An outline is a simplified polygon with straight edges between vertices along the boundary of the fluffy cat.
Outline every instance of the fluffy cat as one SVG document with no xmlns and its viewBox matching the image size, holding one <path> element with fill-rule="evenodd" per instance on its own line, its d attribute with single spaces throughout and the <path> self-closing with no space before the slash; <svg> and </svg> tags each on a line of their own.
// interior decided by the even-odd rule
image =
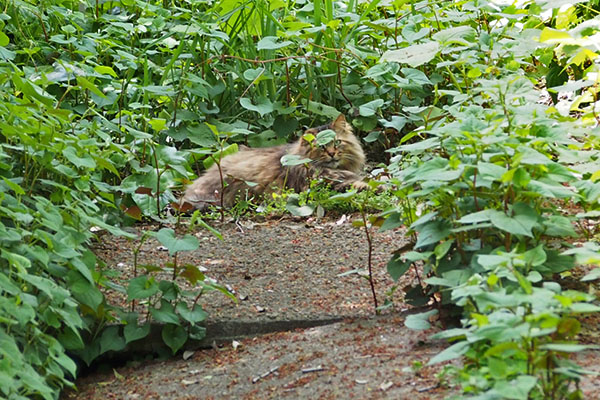
<svg viewBox="0 0 600 400">
<path fill-rule="evenodd" d="M 212 204 L 220 205 L 221 190 L 221 173 L 224 180 L 223 203 L 227 208 L 233 206 L 237 198 L 259 198 L 283 187 L 290 188 L 298 192 L 307 189 L 310 180 L 319 177 L 330 183 L 335 191 L 351 186 L 362 190 L 367 186 L 360 177 L 365 161 L 365 156 L 360 144 L 344 116 L 340 115 L 336 120 L 329 124 L 306 130 L 305 134 L 316 135 L 327 128 L 336 132 L 336 139 L 323 146 L 318 146 L 314 143 L 309 143 L 302 137 L 293 143 L 267 148 L 243 148 L 239 152 L 225 157 L 221 161 L 221 172 L 220 174 L 217 164 L 212 166 L 186 189 L 182 201 L 198 209 L 203 209 Z M 286 153 L 312 159 L 310 163 L 292 166 L 283 166 L 280 160 Z"/>
</svg>

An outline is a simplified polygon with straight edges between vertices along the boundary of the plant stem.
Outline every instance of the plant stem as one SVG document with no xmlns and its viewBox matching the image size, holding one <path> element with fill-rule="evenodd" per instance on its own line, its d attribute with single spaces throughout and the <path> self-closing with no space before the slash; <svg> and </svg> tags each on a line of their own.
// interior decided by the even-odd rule
<svg viewBox="0 0 600 400">
<path fill-rule="evenodd" d="M 174 282 L 177 276 L 177 254 L 179 253 L 175 253 L 173 263 L 173 274 L 172 279 Z"/>
<path fill-rule="evenodd" d="M 156 149 L 153 143 L 151 141 L 150 144 L 152 148 L 152 149 L 157 175 L 156 199 L 157 207 L 157 216 L 159 219 L 161 215 L 160 204 L 160 181 L 161 173 L 159 168 L 158 159 L 156 153 Z"/>
<path fill-rule="evenodd" d="M 378 305 L 378 301 L 376 295 L 373 276 L 372 271 L 372 253 L 373 247 L 368 225 L 367 224 L 366 214 L 361 204 L 360 211 L 365 231 L 366 238 L 368 245 L 368 272 L 369 276 L 368 278 L 371 289 L 372 294 L 374 303 L 375 311 L 377 315 L 379 314 Z"/>
</svg>

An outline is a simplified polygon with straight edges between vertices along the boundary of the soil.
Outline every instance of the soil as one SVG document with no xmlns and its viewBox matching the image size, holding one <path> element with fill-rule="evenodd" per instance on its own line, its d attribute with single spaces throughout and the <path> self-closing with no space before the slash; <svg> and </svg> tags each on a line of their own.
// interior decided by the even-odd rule
<svg viewBox="0 0 600 400">
<path fill-rule="evenodd" d="M 368 248 L 364 229 L 352 226 L 351 219 L 344 216 L 336 220 L 311 219 L 307 220 L 292 219 L 219 223 L 211 223 L 222 235 L 223 241 L 206 230 L 195 230 L 194 235 L 200 240 L 200 247 L 196 251 L 179 253 L 177 263 L 181 266 L 188 264 L 199 266 L 207 277 L 230 289 L 237 296 L 238 304 L 218 292 L 210 292 L 202 296 L 200 302 L 212 320 L 262 320 L 361 317 L 374 315 L 373 297 L 367 280 Z M 410 308 L 403 303 L 403 290 L 394 291 L 393 298 L 385 296 L 394 283 L 387 272 L 386 265 L 394 251 L 408 242 L 401 230 L 381 232 L 372 228 L 372 267 L 378 301 L 392 300 L 397 311 Z M 133 276 L 134 250 L 140 242 L 107 236 L 96 245 L 95 253 L 107 263 L 107 268 L 118 271 L 117 283 L 123 283 Z M 164 266 L 173 260 L 163 246 L 151 237 L 141 245 L 137 262 L 139 271 L 143 266 Z M 401 289 L 415 280 L 414 271 L 410 271 L 396 283 Z M 156 224 L 135 228 L 135 232 L 140 238 L 144 231 L 160 229 Z M 125 302 L 118 292 L 107 293 L 112 302 Z M 162 272 L 157 275 L 163 279 L 170 279 L 170 272 Z"/>
<path fill-rule="evenodd" d="M 272 399 L 276 398 L 327 399 L 444 399 L 455 391 L 445 385 L 443 365 L 425 366 L 428 360 L 444 348 L 446 342 L 432 341 L 430 335 L 441 328 L 435 320 L 431 330 L 413 331 L 404 327 L 403 321 L 411 307 L 404 303 L 403 288 L 417 281 L 416 271 L 411 270 L 394 283 L 385 269 L 392 252 L 408 242 L 403 230 L 380 232 L 375 228 L 370 229 L 373 244 L 372 265 L 376 292 L 380 305 L 385 301 L 391 305 L 376 317 L 370 286 L 364 277 L 368 264 L 368 247 L 364 229 L 352 226 L 350 219 L 343 217 L 338 219 L 292 219 L 219 223 L 210 223 L 224 236 L 222 241 L 204 229 L 193 232 L 201 242 L 200 249 L 178 256 L 179 266 L 188 263 L 201 266 L 207 276 L 228 287 L 238 299 L 237 304 L 219 292 L 209 292 L 199 300 L 209 315 L 209 322 L 220 324 L 244 321 L 261 325 L 279 321 L 286 331 L 227 341 L 224 345 L 202 350 L 186 351 L 174 358 L 131 363 L 127 366 L 104 372 L 98 371 L 76 381 L 78 391 L 65 394 L 68 399 Z M 133 276 L 133 252 L 140 242 L 107 236 L 96 245 L 96 253 L 123 281 Z M 166 250 L 153 238 L 141 244 L 138 263 L 162 266 L 171 261 Z M 591 379 L 583 385 L 590 397 L 600 389 L 600 384 Z M 303 326 L 317 325 L 336 319 L 344 321 L 302 329 L 293 329 L 297 321 L 307 321 Z M 135 228 L 139 236 L 146 230 L 158 230 L 160 226 L 148 225 Z M 112 302 L 123 302 L 124 298 L 112 292 L 107 294 Z"/>
</svg>

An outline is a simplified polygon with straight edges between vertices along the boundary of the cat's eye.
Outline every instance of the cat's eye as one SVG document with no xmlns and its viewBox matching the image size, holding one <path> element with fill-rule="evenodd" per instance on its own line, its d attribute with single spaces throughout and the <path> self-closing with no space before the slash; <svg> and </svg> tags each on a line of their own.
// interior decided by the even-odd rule
<svg viewBox="0 0 600 400">
<path fill-rule="evenodd" d="M 341 145 L 342 142 L 340 141 L 342 140 L 336 139 L 334 140 L 334 144 L 336 147 Z"/>
</svg>

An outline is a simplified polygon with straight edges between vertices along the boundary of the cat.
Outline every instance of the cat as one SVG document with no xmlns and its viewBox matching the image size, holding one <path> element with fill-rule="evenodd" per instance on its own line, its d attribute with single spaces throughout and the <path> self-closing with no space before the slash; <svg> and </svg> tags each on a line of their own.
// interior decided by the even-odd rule
<svg viewBox="0 0 600 400">
<path fill-rule="evenodd" d="M 307 189 L 311 179 L 321 178 L 330 184 L 333 189 L 339 191 L 352 186 L 360 191 L 369 185 L 362 181 L 360 175 L 365 165 L 365 156 L 362 148 L 350 125 L 342 114 L 337 118 L 329 124 L 305 130 L 305 136 L 310 134 L 315 136 L 323 130 L 330 129 L 335 132 L 335 139 L 323 146 L 316 145 L 314 141 L 310 143 L 303 137 L 292 143 L 266 148 L 243 148 L 236 153 L 225 157 L 221 160 L 220 169 L 215 163 L 187 188 L 182 199 L 182 203 L 187 203 L 194 208 L 202 210 L 211 205 L 221 205 L 221 175 L 225 183 L 223 194 L 223 206 L 232 207 L 238 199 L 250 198 L 258 199 L 282 188 L 290 188 L 297 192 Z M 312 160 L 306 164 L 283 166 L 280 159 L 287 154 L 294 155 Z"/>
</svg>

